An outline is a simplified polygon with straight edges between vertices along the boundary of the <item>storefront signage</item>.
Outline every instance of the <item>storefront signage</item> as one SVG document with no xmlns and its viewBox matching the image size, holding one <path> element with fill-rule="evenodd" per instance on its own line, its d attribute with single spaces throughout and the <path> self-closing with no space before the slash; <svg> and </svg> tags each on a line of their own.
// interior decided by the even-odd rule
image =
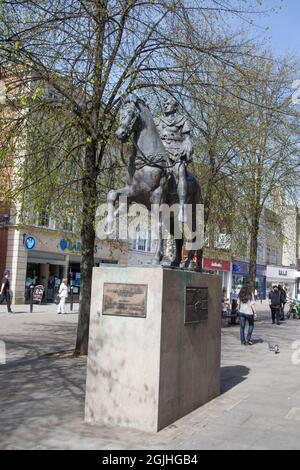
<svg viewBox="0 0 300 470">
<path fill-rule="evenodd" d="M 81 251 L 81 243 L 79 242 L 73 242 L 68 240 L 62 239 L 60 242 L 60 247 L 64 252 L 67 248 L 67 250 L 72 251 Z"/>
<path fill-rule="evenodd" d="M 68 250 L 68 251 L 80 253 L 81 251 L 81 242 L 77 241 L 75 241 L 75 242 L 64 239 L 61 239 L 59 245 L 62 251 Z M 98 250 L 97 244 L 95 247 L 94 253 L 96 254 Z"/>
<path fill-rule="evenodd" d="M 279 276 L 285 276 L 285 278 L 288 274 L 287 270 L 279 270 L 278 272 Z"/>
<path fill-rule="evenodd" d="M 296 269 L 290 268 L 292 269 L 286 268 L 281 268 L 274 266 L 268 266 L 267 269 L 267 278 L 269 279 L 273 279 L 274 281 L 279 280 L 281 279 L 279 278 L 284 278 L 285 280 L 289 279 L 294 281 L 297 277 L 297 273 Z"/>
<path fill-rule="evenodd" d="M 26 238 L 24 243 L 25 247 L 29 250 L 31 250 L 35 247 L 36 243 L 35 238 L 31 236 L 27 237 Z"/>
<path fill-rule="evenodd" d="M 237 261 L 233 261 L 233 266 L 232 270 L 233 274 L 249 275 L 249 263 L 247 262 Z M 261 277 L 266 276 L 266 266 L 257 264 L 256 267 L 256 276 Z"/>
<path fill-rule="evenodd" d="M 203 265 L 204 269 L 212 270 L 225 271 L 230 271 L 230 261 L 223 260 L 219 260 L 208 258 L 204 258 L 204 262 Z"/>
<path fill-rule="evenodd" d="M 43 297 L 44 291 L 44 286 L 42 285 L 36 285 L 33 291 L 33 302 L 37 302 L 41 303 Z"/>
</svg>

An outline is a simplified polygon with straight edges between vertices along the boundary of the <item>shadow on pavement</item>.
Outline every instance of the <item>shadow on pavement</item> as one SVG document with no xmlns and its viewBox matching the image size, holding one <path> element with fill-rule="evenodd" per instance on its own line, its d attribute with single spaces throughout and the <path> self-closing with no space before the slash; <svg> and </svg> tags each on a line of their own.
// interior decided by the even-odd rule
<svg viewBox="0 0 300 470">
<path fill-rule="evenodd" d="M 54 429 L 59 436 L 60 430 L 71 417 L 83 422 L 86 370 L 86 359 L 60 359 L 43 357 L 16 363 L 12 365 L 2 366 L 0 373 L 1 414 L 1 424 L 0 449 L 9 448 L 18 445 L 22 448 L 35 448 L 45 438 L 49 435 L 50 429 Z"/>
<path fill-rule="evenodd" d="M 247 367 L 239 365 L 235 365 L 237 366 L 227 366 L 221 367 L 221 393 L 225 393 L 245 380 L 250 371 L 251 370 Z"/>
</svg>

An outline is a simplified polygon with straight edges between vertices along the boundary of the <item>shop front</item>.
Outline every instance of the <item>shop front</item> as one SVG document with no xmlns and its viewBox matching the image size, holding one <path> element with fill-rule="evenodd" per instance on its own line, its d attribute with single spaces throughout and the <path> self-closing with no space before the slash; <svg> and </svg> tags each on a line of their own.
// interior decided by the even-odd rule
<svg viewBox="0 0 300 470">
<path fill-rule="evenodd" d="M 19 231 L 14 227 L 9 227 L 5 267 L 11 271 L 11 286 L 13 293 L 13 303 L 21 304 L 29 300 L 29 285 L 42 285 L 44 289 L 43 302 L 53 302 L 62 278 L 69 278 L 69 289 L 73 285 L 74 301 L 78 299 L 80 291 L 80 282 L 81 244 L 74 236 L 52 230 L 44 230 L 34 227 L 26 227 Z M 109 242 L 97 240 L 95 248 L 95 266 L 99 266 L 102 262 L 126 264 L 128 256 L 128 244 L 123 242 Z"/>
<path fill-rule="evenodd" d="M 294 268 L 279 266 L 267 266 L 267 293 L 271 290 L 273 285 L 279 285 L 279 284 L 285 288 L 289 297 L 292 298 L 296 298 L 297 280 L 298 273 L 296 269 Z"/>
<path fill-rule="evenodd" d="M 244 284 L 249 280 L 249 263 L 243 261 L 233 260 L 232 267 L 232 294 L 236 295 Z M 266 299 L 266 266 L 258 264 L 256 266 L 256 277 L 255 286 L 258 293 L 258 297 L 262 299 Z"/>
<path fill-rule="evenodd" d="M 44 294 L 43 301 L 53 302 L 59 287 L 61 279 L 63 278 L 66 271 L 66 267 L 67 263 L 66 256 L 56 253 L 36 251 L 28 252 L 26 271 L 25 292 L 25 300 L 29 302 L 30 285 L 44 285 Z"/>
<path fill-rule="evenodd" d="M 218 274 L 222 277 L 222 288 L 226 290 L 228 299 L 229 297 L 230 299 L 231 282 L 231 278 L 230 273 L 231 264 L 230 260 L 225 260 L 206 257 L 204 257 L 203 262 L 203 269 L 207 271 L 212 271 Z"/>
</svg>

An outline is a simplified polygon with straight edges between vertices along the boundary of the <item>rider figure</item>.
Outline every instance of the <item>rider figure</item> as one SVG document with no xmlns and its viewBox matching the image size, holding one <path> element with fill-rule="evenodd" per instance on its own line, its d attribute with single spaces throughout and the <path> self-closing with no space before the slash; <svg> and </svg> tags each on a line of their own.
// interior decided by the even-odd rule
<svg viewBox="0 0 300 470">
<path fill-rule="evenodd" d="M 184 207 L 186 200 L 187 189 L 186 170 L 187 165 L 192 161 L 193 155 L 193 147 L 191 137 L 191 127 L 190 123 L 186 117 L 178 113 L 178 104 L 176 100 L 170 97 L 164 102 L 164 114 L 154 119 L 157 127 L 159 134 L 168 153 L 170 169 L 174 176 L 176 183 L 179 200 L 180 212 L 179 210 L 178 220 L 183 223 L 187 221 Z"/>
</svg>

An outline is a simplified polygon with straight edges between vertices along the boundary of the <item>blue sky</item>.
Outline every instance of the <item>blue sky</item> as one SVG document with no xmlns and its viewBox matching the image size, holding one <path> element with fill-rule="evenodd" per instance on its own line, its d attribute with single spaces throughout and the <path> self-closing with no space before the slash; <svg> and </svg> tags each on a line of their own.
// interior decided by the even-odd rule
<svg viewBox="0 0 300 470">
<path fill-rule="evenodd" d="M 288 52 L 296 53 L 300 54 L 300 0 L 263 0 L 263 5 L 270 7 L 281 7 L 281 9 L 277 9 L 277 13 L 273 13 L 269 15 L 255 20 L 255 24 L 259 26 L 256 30 L 256 32 L 262 34 L 271 40 L 271 44 L 275 50 L 281 54 Z M 270 27 L 267 32 L 262 31 L 264 27 Z"/>
</svg>

